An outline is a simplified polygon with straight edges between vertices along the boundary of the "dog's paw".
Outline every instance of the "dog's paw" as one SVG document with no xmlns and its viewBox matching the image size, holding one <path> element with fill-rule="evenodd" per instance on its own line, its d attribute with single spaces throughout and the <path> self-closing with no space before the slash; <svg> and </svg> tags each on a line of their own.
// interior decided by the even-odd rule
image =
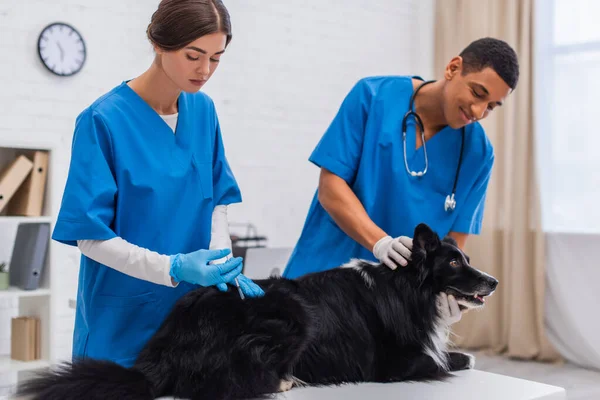
<svg viewBox="0 0 600 400">
<path fill-rule="evenodd" d="M 475 365 L 475 356 L 471 354 L 466 353 L 462 353 L 466 356 L 467 356 L 469 361 L 467 365 L 466 369 L 473 369 Z"/>
<path fill-rule="evenodd" d="M 279 392 L 283 392 L 288 391 L 292 388 L 294 383 L 293 380 L 285 380 L 283 379 L 280 381 Z"/>
<path fill-rule="evenodd" d="M 451 371 L 456 371 L 468 369 L 473 369 L 475 365 L 475 357 L 472 355 L 467 353 L 451 352 L 449 354 L 449 365 Z"/>
</svg>

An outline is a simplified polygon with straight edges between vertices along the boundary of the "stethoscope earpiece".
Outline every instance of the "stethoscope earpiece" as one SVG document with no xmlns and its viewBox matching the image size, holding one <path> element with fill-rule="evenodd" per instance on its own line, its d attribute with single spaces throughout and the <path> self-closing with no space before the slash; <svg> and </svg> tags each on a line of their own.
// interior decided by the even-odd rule
<svg viewBox="0 0 600 400">
<path fill-rule="evenodd" d="M 434 81 L 426 81 L 419 86 L 412 95 L 409 102 L 409 111 L 405 113 L 401 123 L 402 129 L 402 135 L 404 154 L 404 161 L 406 170 L 412 177 L 421 177 L 426 174 L 428 167 L 428 159 L 424 135 L 424 129 L 422 121 L 420 117 L 416 112 L 412 110 L 414 103 L 414 99 L 419 90 L 426 84 L 436 82 Z M 406 151 L 406 137 L 407 119 L 410 115 L 414 116 L 418 125 L 421 130 L 421 136 L 423 144 L 423 148 L 425 161 L 425 167 L 423 171 L 411 171 L 408 166 Z M 445 211 L 453 211 L 456 207 L 455 195 L 458 177 L 461 169 L 463 154 L 465 135 L 465 128 L 463 125 L 461 132 L 461 145 L 460 156 L 455 176 L 452 193 L 447 196 L 445 202 L 444 207 Z"/>
</svg>

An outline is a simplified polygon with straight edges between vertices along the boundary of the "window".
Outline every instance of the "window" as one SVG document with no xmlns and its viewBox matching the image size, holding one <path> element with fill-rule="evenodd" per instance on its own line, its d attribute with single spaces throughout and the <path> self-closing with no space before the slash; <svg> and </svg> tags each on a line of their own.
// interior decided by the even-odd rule
<svg viewBox="0 0 600 400">
<path fill-rule="evenodd" d="M 543 226 L 546 231 L 600 233 L 600 0 L 538 0 L 535 5 L 534 102 L 535 133 L 538 156 L 538 168 L 541 185 Z"/>
</svg>

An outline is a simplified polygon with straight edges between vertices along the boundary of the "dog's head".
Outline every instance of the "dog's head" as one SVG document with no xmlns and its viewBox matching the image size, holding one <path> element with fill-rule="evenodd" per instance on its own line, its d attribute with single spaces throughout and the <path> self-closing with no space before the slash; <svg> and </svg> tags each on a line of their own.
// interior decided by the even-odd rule
<svg viewBox="0 0 600 400">
<path fill-rule="evenodd" d="M 455 297 L 461 309 L 476 308 L 483 306 L 485 302 L 485 297 L 491 295 L 496 289 L 498 282 L 495 278 L 471 266 L 469 257 L 459 248 L 455 240 L 449 237 L 440 240 L 439 236 L 425 224 L 420 224 L 414 229 L 412 257 L 414 266 L 418 269 L 423 279 L 430 278 L 435 293 L 444 292 Z"/>
</svg>

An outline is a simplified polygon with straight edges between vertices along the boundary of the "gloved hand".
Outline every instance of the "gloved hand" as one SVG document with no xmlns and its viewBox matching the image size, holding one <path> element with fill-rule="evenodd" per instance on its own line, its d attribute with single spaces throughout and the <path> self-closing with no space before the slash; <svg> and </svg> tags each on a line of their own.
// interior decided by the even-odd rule
<svg viewBox="0 0 600 400">
<path fill-rule="evenodd" d="M 407 266 L 407 261 L 411 259 L 413 239 L 405 236 L 400 236 L 396 238 L 392 238 L 391 236 L 385 236 L 376 243 L 373 249 L 374 256 L 381 262 L 388 266 L 390 269 L 395 270 L 398 264 L 402 266 Z"/>
<path fill-rule="evenodd" d="M 460 321 L 462 316 L 458 303 L 454 296 L 441 292 L 437 297 L 437 305 L 440 315 L 446 326 L 449 326 Z"/>
<path fill-rule="evenodd" d="M 219 259 L 230 254 L 230 249 L 209 250 L 201 249 L 194 252 L 183 254 L 178 254 L 170 256 L 171 265 L 170 270 L 170 275 L 176 282 L 185 281 L 189 283 L 205 286 L 212 286 L 232 281 L 242 272 L 242 258 L 232 258 L 224 263 L 218 264 L 210 264 L 210 261 Z"/>
<path fill-rule="evenodd" d="M 249 278 L 242 274 L 237 276 L 237 277 L 241 290 L 245 297 L 261 297 L 265 294 L 263 290 L 255 283 Z M 227 284 L 223 283 L 216 286 L 220 291 L 225 292 L 228 290 Z M 229 282 L 235 286 L 235 280 Z"/>
</svg>

